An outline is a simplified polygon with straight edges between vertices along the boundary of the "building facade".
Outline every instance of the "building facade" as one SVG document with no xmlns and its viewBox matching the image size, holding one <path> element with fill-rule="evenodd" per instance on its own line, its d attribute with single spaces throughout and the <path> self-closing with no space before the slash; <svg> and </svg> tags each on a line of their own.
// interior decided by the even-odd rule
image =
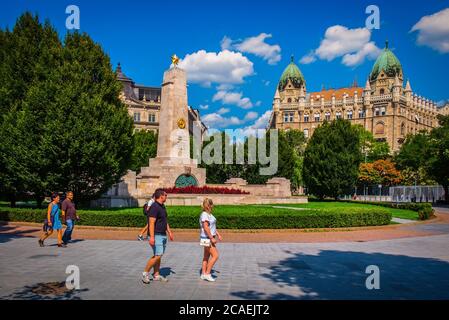
<svg viewBox="0 0 449 320">
<path fill-rule="evenodd" d="M 133 118 L 135 130 L 144 130 L 157 132 L 160 124 L 161 96 L 161 87 L 155 87 L 136 84 L 133 80 L 125 75 L 122 70 L 120 63 L 119 63 L 116 70 L 117 79 L 122 82 L 123 88 L 120 97 L 122 101 L 127 107 L 129 115 Z M 193 130 L 193 125 L 201 125 L 202 138 L 207 131 L 207 128 L 201 120 L 199 110 L 189 107 L 188 108 L 188 119 L 189 131 L 192 136 Z"/>
<path fill-rule="evenodd" d="M 422 130 L 430 130 L 438 125 L 437 115 L 441 113 L 443 109 L 438 109 L 436 103 L 414 93 L 408 80 L 404 83 L 403 69 L 399 60 L 389 48 L 387 42 L 383 51 L 377 59 L 368 78 L 364 87 L 360 87 L 355 84 L 350 87 L 307 93 L 305 79 L 293 59 L 284 71 L 279 81 L 273 101 L 273 111 L 269 123 L 270 128 L 285 129 L 298 129 L 303 131 L 306 137 L 310 137 L 314 131 L 322 122 L 342 118 L 350 120 L 354 124 L 359 124 L 372 133 L 377 141 L 387 141 L 392 151 L 398 151 L 408 133 L 416 133 Z"/>
</svg>

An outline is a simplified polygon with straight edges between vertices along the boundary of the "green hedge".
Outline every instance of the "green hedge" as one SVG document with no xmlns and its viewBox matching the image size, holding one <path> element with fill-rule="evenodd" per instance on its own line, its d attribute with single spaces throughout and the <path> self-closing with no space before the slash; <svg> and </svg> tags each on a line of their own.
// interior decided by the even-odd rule
<svg viewBox="0 0 449 320">
<path fill-rule="evenodd" d="M 252 207 L 247 212 L 244 205 L 237 210 L 221 210 L 218 205 L 214 214 L 217 219 L 217 227 L 224 229 L 279 229 L 302 228 L 328 228 L 383 225 L 389 224 L 393 215 L 385 209 L 380 207 L 374 208 L 356 208 L 314 209 L 299 210 L 277 209 L 262 207 Z M 78 213 L 81 219 L 78 225 L 125 227 L 143 227 L 146 221 L 142 213 L 128 210 L 102 211 L 89 211 L 79 210 Z M 170 227 L 177 228 L 195 229 L 199 228 L 199 215 L 198 208 L 181 207 L 173 208 L 168 208 Z M 0 208 L 0 221 L 10 221 L 43 222 L 45 215 L 45 210 Z"/>
<path fill-rule="evenodd" d="M 430 218 L 434 215 L 434 210 L 430 203 L 396 203 L 384 202 L 356 201 L 351 201 L 349 200 L 344 202 L 370 204 L 384 207 L 400 209 L 410 210 L 414 211 L 418 213 L 419 220 L 426 220 Z"/>
</svg>

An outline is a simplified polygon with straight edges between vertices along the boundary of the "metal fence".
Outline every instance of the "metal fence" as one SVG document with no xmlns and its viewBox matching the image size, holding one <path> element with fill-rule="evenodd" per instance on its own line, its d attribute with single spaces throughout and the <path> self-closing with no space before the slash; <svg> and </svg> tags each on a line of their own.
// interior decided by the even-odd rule
<svg viewBox="0 0 449 320">
<path fill-rule="evenodd" d="M 341 198 L 345 200 L 368 201 L 402 202 L 430 202 L 434 203 L 438 201 L 444 200 L 444 188 L 441 186 L 398 186 L 390 187 L 379 185 L 368 185 L 364 186 L 359 186 L 353 189 L 351 194 L 348 194 Z"/>
<path fill-rule="evenodd" d="M 441 186 L 397 186 L 393 187 L 390 187 L 390 196 L 392 202 L 430 202 L 434 203 L 440 200 L 444 200 L 444 188 Z"/>
</svg>

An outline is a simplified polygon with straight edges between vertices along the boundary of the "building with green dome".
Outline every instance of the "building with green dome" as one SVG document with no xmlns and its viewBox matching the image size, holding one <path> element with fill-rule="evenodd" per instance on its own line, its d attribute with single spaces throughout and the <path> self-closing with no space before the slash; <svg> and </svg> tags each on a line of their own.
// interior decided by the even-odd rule
<svg viewBox="0 0 449 320">
<path fill-rule="evenodd" d="M 398 58 L 389 47 L 387 41 L 385 47 L 377 58 L 363 88 L 355 83 L 349 87 L 334 89 L 324 89 L 318 92 L 306 92 L 306 79 L 292 57 L 290 62 L 283 72 L 278 83 L 273 101 L 273 110 L 268 127 L 287 130 L 292 129 L 298 129 L 303 131 L 306 137 L 311 136 L 316 128 L 324 121 L 330 121 L 340 118 L 348 119 L 355 124 L 363 125 L 379 141 L 387 141 L 392 151 L 398 150 L 404 141 L 407 134 L 416 133 L 421 130 L 430 130 L 438 125 L 437 115 L 444 113 L 444 109 L 438 109 L 436 103 L 413 92 L 409 80 L 404 81 L 404 75 L 403 68 Z"/>
</svg>

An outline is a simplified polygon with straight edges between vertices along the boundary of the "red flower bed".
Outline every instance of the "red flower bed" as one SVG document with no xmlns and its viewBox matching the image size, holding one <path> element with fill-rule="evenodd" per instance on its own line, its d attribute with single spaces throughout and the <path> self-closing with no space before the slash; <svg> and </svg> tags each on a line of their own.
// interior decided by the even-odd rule
<svg viewBox="0 0 449 320">
<path fill-rule="evenodd" d="M 244 190 L 222 187 L 213 187 L 205 186 L 201 187 L 193 186 L 186 186 L 188 187 L 176 188 L 178 187 L 164 188 L 164 191 L 170 194 L 249 194 L 249 192 L 243 191 Z"/>
</svg>

